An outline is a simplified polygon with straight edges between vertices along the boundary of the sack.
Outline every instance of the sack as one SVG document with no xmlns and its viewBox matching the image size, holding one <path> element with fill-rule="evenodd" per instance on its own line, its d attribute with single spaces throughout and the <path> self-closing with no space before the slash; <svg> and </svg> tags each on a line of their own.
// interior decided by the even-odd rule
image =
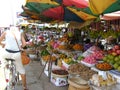
<svg viewBox="0 0 120 90">
<path fill-rule="evenodd" d="M 22 64 L 25 65 L 29 64 L 30 60 L 30 58 L 28 57 L 26 52 L 24 51 L 22 51 L 21 54 Z"/>
</svg>

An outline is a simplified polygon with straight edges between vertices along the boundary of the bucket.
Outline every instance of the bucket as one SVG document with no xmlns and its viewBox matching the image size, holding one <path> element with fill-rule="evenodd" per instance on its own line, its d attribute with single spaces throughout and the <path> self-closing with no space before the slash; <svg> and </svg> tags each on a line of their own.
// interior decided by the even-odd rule
<svg viewBox="0 0 120 90">
<path fill-rule="evenodd" d="M 63 75 L 57 74 L 52 72 L 51 75 L 51 82 L 57 86 L 63 86 L 68 85 L 68 80 L 67 82 L 68 76 L 68 74 Z"/>
</svg>

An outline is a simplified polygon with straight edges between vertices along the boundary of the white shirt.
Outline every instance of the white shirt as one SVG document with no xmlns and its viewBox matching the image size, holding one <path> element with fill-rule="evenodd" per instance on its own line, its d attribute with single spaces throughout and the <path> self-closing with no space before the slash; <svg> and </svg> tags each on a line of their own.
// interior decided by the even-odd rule
<svg viewBox="0 0 120 90">
<path fill-rule="evenodd" d="M 8 50 L 19 51 L 19 48 L 18 48 L 17 42 L 18 42 L 19 46 L 20 47 L 21 44 L 21 32 L 19 30 L 14 30 L 14 31 L 8 30 L 6 31 L 6 36 L 5 36 L 5 49 L 8 49 Z M 15 37 L 16 37 L 17 40 L 17 42 L 16 42 Z M 14 37 L 14 34 L 15 34 L 15 37 Z M 15 33 L 13 34 L 13 33 Z M 13 33 L 12 32 L 13 32 Z"/>
</svg>

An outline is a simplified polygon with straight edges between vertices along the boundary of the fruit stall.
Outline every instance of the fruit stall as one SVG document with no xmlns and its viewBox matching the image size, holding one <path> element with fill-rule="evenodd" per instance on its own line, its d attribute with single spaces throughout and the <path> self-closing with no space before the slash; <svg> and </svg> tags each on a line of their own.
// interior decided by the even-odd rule
<svg viewBox="0 0 120 90">
<path fill-rule="evenodd" d="M 65 38 L 60 39 L 60 41 L 56 42 L 52 41 L 49 42 L 47 47 L 46 50 L 41 51 L 41 59 L 44 66 L 46 61 L 52 60 L 51 80 L 51 82 L 57 86 L 62 86 L 69 85 L 69 90 L 90 90 L 91 87 L 94 90 L 110 90 L 110 88 L 115 88 L 112 90 L 119 90 L 120 80 L 120 51 L 120 46 L 118 45 L 114 45 L 111 49 L 107 50 L 102 50 L 98 47 L 95 45 L 89 48 L 88 50 L 84 51 L 83 50 L 83 45 L 76 43 L 78 44 L 73 44 L 71 45 L 67 42 L 70 42 Z M 48 76 L 48 69 L 47 69 L 44 71 L 47 76 Z M 52 55 L 48 52 L 51 51 L 52 51 Z M 64 40 L 64 44 L 63 42 L 59 42 Z M 47 67 L 49 66 L 47 63 Z M 62 71 L 59 71 L 60 70 Z M 63 73 L 60 73 L 61 72 Z"/>
<path fill-rule="evenodd" d="M 49 78 L 52 83 L 56 86 L 64 86 L 69 85 L 69 90 L 90 90 L 91 88 L 94 90 L 110 90 L 110 88 L 115 88 L 112 90 L 119 90 L 120 80 L 120 46 L 117 44 L 112 45 L 109 50 L 105 48 L 104 50 L 99 48 L 98 46 L 94 45 L 88 49 L 89 50 L 84 51 L 83 43 L 71 43 L 70 38 L 69 40 L 69 35 L 71 39 L 74 36 L 72 32 L 71 34 L 69 30 L 68 36 L 66 34 L 56 39 L 55 38 L 51 39 L 47 42 L 44 43 L 47 48 L 38 49 L 37 51 L 39 51 L 39 55 L 37 56 L 40 56 L 42 65 L 46 66 L 45 67 L 44 72 Z M 95 32 L 97 35 L 97 31 L 90 31 L 92 32 L 88 32 L 93 36 L 95 36 Z M 104 32 L 101 31 L 101 36 Z M 41 47 L 41 44 L 38 46 Z M 110 33 L 112 32 L 107 32 Z"/>
</svg>

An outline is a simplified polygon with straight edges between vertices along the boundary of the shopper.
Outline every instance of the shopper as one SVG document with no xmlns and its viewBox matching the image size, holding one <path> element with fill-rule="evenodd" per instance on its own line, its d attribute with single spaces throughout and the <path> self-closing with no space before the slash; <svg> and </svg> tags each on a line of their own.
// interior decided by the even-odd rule
<svg viewBox="0 0 120 90">
<path fill-rule="evenodd" d="M 19 27 L 12 26 L 11 25 L 10 30 L 5 31 L 1 36 L 0 39 L 0 43 L 3 47 L 4 45 L 4 49 L 2 53 L 0 54 L 2 59 L 5 61 L 3 62 L 7 62 L 5 60 L 5 58 L 12 58 L 16 61 L 13 63 L 15 63 L 17 71 L 20 73 L 22 81 L 23 88 L 24 90 L 28 90 L 26 83 L 26 78 L 25 69 L 23 65 L 22 66 L 21 57 L 20 51 L 16 42 L 15 38 L 16 37 L 17 40 L 19 45 L 21 48 L 26 46 L 26 42 L 23 36 L 18 28 Z M 5 42 L 5 44 L 2 43 L 3 39 Z M 15 37 L 13 36 L 15 35 Z"/>
</svg>

